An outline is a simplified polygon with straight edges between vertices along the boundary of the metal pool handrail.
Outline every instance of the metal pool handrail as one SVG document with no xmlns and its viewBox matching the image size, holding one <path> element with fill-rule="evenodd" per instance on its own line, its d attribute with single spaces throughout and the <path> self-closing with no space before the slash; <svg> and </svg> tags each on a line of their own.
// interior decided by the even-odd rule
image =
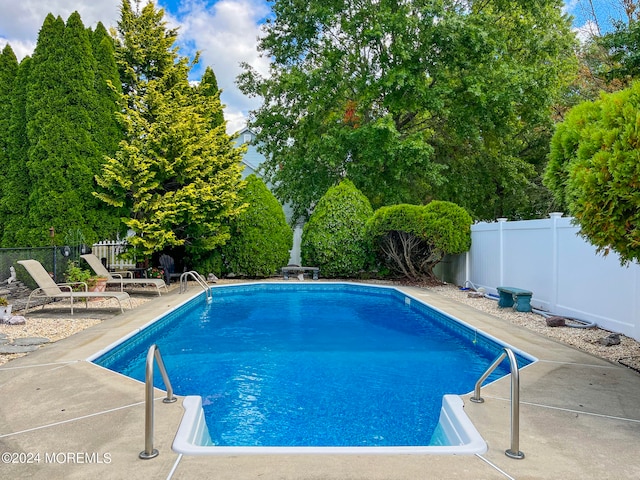
<svg viewBox="0 0 640 480">
<path fill-rule="evenodd" d="M 515 459 L 523 459 L 525 455 L 519 449 L 519 373 L 517 361 L 514 352 L 509 348 L 505 347 L 502 352 L 493 362 L 475 384 L 474 395 L 470 400 L 476 403 L 483 403 L 484 401 L 480 395 L 480 389 L 483 382 L 497 367 L 506 356 L 509 360 L 511 373 L 511 448 L 505 451 L 506 456 Z"/>
<path fill-rule="evenodd" d="M 187 290 L 187 282 L 189 277 L 193 278 L 206 292 L 207 302 L 210 303 L 212 299 L 212 295 L 211 288 L 207 283 L 205 279 L 196 271 L 190 271 L 182 273 L 180 277 L 180 294 Z"/>
<path fill-rule="evenodd" d="M 145 385 L 145 450 L 139 453 L 139 458 L 144 459 L 148 459 L 155 458 L 159 454 L 158 450 L 153 448 L 154 414 L 154 407 L 153 362 L 155 358 L 167 390 L 167 396 L 163 400 L 164 403 L 173 403 L 178 399 L 173 395 L 173 391 L 159 348 L 154 344 L 149 348 L 146 360 Z"/>
</svg>

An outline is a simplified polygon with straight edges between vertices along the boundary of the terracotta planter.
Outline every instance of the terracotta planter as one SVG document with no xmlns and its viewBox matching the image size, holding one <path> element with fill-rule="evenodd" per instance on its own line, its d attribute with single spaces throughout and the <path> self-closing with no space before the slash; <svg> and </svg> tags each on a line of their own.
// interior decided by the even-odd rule
<svg viewBox="0 0 640 480">
<path fill-rule="evenodd" d="M 94 279 L 93 285 L 88 288 L 89 291 L 94 292 L 105 292 L 106 290 L 107 277 L 101 277 L 99 278 Z M 91 298 L 92 301 L 100 301 L 104 299 L 101 297 L 94 297 L 96 298 Z"/>
<path fill-rule="evenodd" d="M 90 287 L 89 286 L 89 291 L 96 292 L 102 292 L 106 291 L 106 287 L 107 279 L 106 277 L 103 277 L 95 279 L 95 283 Z"/>
</svg>

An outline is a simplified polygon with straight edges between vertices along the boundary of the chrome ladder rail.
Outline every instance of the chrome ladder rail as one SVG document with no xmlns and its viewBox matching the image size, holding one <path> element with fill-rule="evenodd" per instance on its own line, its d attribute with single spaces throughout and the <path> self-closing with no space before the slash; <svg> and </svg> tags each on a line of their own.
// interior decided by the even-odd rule
<svg viewBox="0 0 640 480">
<path fill-rule="evenodd" d="M 504 347 L 502 352 L 493 362 L 475 384 L 474 396 L 469 399 L 475 403 L 483 403 L 484 401 L 480 395 L 480 389 L 482 384 L 486 379 L 507 356 L 509 360 L 511 373 L 511 447 L 505 451 L 505 455 L 514 459 L 522 459 L 526 456 L 519 449 L 519 409 L 520 405 L 519 396 L 519 373 L 517 361 L 514 353 L 510 348 Z"/>
<path fill-rule="evenodd" d="M 194 279 L 204 290 L 206 294 L 208 304 L 212 301 L 212 293 L 211 288 L 203 277 L 196 271 L 189 271 L 183 273 L 180 277 L 180 293 L 186 292 L 188 279 L 190 277 Z"/>
<path fill-rule="evenodd" d="M 145 449 L 139 455 L 139 459 L 148 459 L 155 458 L 159 454 L 158 450 L 153 448 L 154 416 L 154 407 L 153 362 L 155 358 L 167 390 L 167 396 L 163 400 L 164 403 L 173 403 L 178 399 L 173 395 L 173 391 L 159 348 L 154 344 L 148 350 L 146 361 L 145 384 Z"/>
</svg>

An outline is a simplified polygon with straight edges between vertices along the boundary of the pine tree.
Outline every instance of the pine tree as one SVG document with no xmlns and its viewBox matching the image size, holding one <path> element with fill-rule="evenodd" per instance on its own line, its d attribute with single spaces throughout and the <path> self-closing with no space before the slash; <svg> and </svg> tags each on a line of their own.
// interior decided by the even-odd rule
<svg viewBox="0 0 640 480">
<path fill-rule="evenodd" d="M 240 163 L 242 152 L 225 132 L 224 123 L 212 129 L 211 112 L 221 111 L 219 97 L 203 95 L 198 88 L 190 87 L 188 79 L 189 67 L 187 58 L 179 58 L 174 44 L 176 31 L 166 29 L 162 10 L 156 10 L 151 2 L 139 12 L 132 12 L 129 0 L 123 0 L 117 41 L 117 57 L 123 82 L 123 96 L 127 105 L 120 117 L 126 133 L 118 152 L 108 160 L 97 181 L 106 191 L 95 195 L 113 207 L 126 207 L 131 213 L 125 224 L 136 233 L 129 240 L 133 253 L 147 256 L 171 246 L 182 246 L 195 259 L 226 241 L 229 236 L 225 221 L 239 212 L 237 191 L 240 185 Z"/>
<path fill-rule="evenodd" d="M 0 55 L 0 177 L 6 180 L 8 171 L 9 161 L 11 112 L 11 101 L 15 80 L 18 70 L 19 65 L 16 57 L 11 47 L 7 44 Z M 5 190 L 7 186 L 5 182 L 0 182 L 0 203 L 1 205 L 6 194 Z M 0 222 L 0 238 L 4 227 L 4 222 Z"/>
</svg>

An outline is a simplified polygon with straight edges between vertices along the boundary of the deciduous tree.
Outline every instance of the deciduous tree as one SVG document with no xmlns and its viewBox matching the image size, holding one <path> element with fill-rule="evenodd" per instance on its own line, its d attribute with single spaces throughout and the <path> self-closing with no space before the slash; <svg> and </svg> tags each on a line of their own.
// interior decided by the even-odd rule
<svg viewBox="0 0 640 480">
<path fill-rule="evenodd" d="M 424 203 L 434 198 L 455 201 L 481 219 L 502 215 L 531 216 L 537 214 L 533 201 L 541 188 L 539 178 L 546 155 L 545 141 L 550 135 L 552 105 L 576 64 L 573 54 L 574 37 L 560 1 L 484 0 L 480 1 L 378 0 L 324 2 L 316 0 L 276 0 L 273 4 L 274 18 L 268 20 L 258 48 L 272 60 L 270 75 L 263 77 L 246 65 L 238 82 L 245 93 L 262 97 L 265 103 L 255 111 L 250 125 L 258 132 L 258 144 L 267 158 L 266 173 L 280 200 L 292 202 L 296 215 L 304 217 L 327 189 L 346 176 L 368 197 L 374 207 L 401 202 Z"/>
</svg>

